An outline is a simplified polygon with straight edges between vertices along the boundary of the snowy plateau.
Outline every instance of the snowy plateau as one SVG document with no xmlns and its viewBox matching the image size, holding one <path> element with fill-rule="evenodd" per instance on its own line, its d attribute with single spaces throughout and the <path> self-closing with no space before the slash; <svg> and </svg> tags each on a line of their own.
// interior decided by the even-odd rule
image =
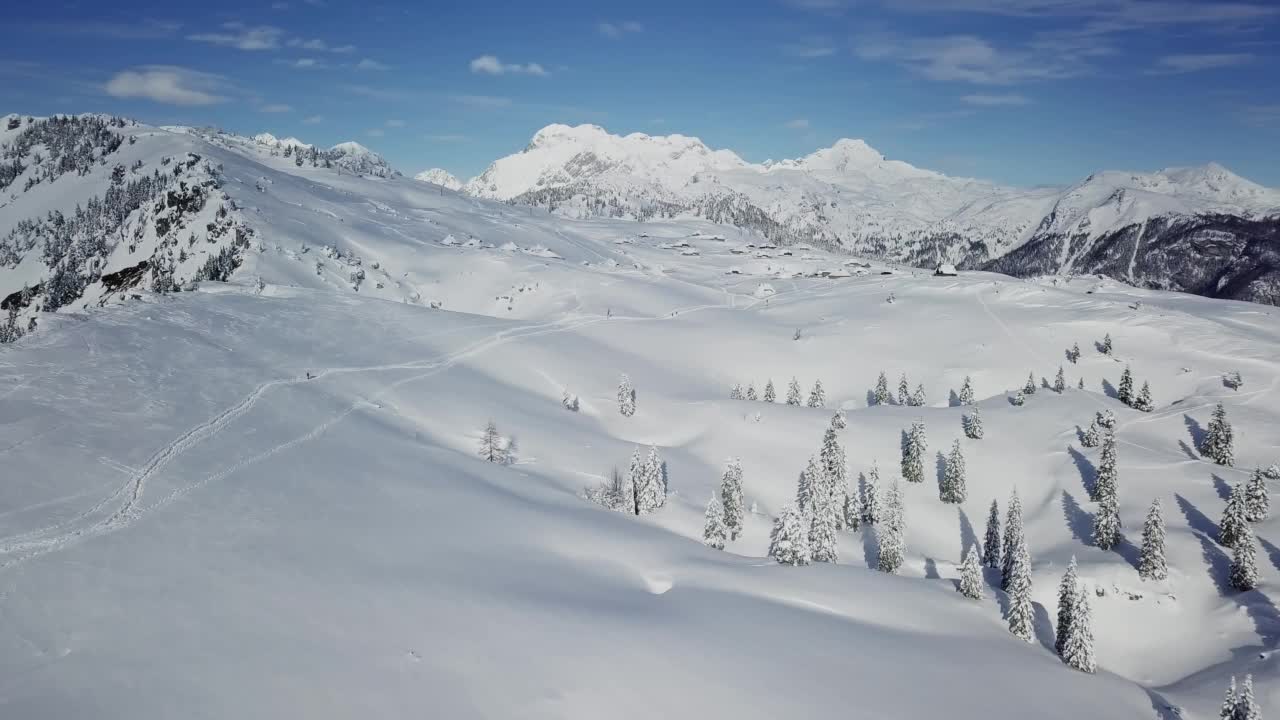
<svg viewBox="0 0 1280 720">
<path fill-rule="evenodd" d="M 529 148 L 464 184 L 443 173 L 404 178 L 371 150 L 90 115 L 47 119 L 0 118 L 0 458 L 0 718 L 1083 718 L 1216 718 L 1232 678 L 1268 716 L 1280 712 L 1280 518 L 1259 506 L 1280 483 L 1280 311 L 1270 304 L 1171 292 L 1148 275 L 1214 243 L 1229 266 L 1254 242 L 1258 263 L 1274 262 L 1276 194 L 1214 167 L 1141 175 L 1102 173 L 1070 189 L 1017 191 L 914 169 L 852 141 L 798 160 L 754 166 L 688 138 L 614 137 L 592 128 L 544 128 Z M 1274 286 L 1274 269 L 1226 281 L 1234 298 Z M 954 246 L 940 238 L 975 228 L 984 234 Z M 725 498 L 742 518 L 727 532 Z M 937 262 L 957 264 L 955 276 L 934 275 Z M 987 538 L 992 501 L 1001 528 Z"/>
</svg>

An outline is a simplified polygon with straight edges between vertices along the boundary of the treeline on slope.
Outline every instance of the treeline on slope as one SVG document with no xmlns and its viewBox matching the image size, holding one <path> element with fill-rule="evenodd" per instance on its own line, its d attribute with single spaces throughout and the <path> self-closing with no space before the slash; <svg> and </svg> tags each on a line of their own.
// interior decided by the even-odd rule
<svg viewBox="0 0 1280 720">
<path fill-rule="evenodd" d="M 37 172 L 28 176 L 24 191 L 41 182 L 51 182 L 66 173 L 73 172 L 83 176 L 97 164 L 106 165 L 106 157 L 117 151 L 124 141 L 124 137 L 111 129 L 126 127 L 130 121 L 115 117 L 105 118 L 98 116 L 56 116 L 46 119 L 26 118 L 24 127 L 13 140 L 0 148 L 0 190 L 6 189 L 31 166 L 37 168 Z M 8 129 L 13 130 L 24 122 L 15 117 L 9 120 Z"/>
</svg>

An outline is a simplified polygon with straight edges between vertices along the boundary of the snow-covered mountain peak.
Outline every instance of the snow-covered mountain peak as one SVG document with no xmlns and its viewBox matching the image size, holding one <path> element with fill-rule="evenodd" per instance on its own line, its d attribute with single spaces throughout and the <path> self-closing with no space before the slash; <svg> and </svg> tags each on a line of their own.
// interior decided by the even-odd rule
<svg viewBox="0 0 1280 720">
<path fill-rule="evenodd" d="M 451 190 L 457 190 L 461 188 L 463 184 L 459 179 L 444 169 L 438 168 L 432 168 L 416 174 L 414 179 L 420 181 L 442 186 Z"/>
<path fill-rule="evenodd" d="M 839 172 L 845 172 L 851 168 L 864 168 L 877 165 L 885 161 L 884 155 L 860 139 L 844 139 L 839 140 L 831 147 L 818 150 L 796 161 L 795 165 L 800 168 L 816 170 L 833 170 Z"/>
</svg>

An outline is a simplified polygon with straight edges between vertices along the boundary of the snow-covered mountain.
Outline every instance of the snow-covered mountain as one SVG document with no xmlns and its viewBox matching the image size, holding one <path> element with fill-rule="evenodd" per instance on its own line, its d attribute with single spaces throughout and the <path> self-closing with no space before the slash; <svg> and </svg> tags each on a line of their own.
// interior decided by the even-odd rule
<svg viewBox="0 0 1280 720">
<path fill-rule="evenodd" d="M 431 168 L 415 175 L 414 179 L 443 187 L 447 189 L 456 191 L 461 189 L 464 183 L 446 170 L 439 168 Z"/>
<path fill-rule="evenodd" d="M 657 217 L 700 217 L 753 229 L 779 242 L 815 242 L 832 248 L 917 265 L 952 262 L 968 267 L 989 266 L 1014 275 L 1101 273 L 1136 284 L 1268 302 L 1280 302 L 1280 268 L 1267 259 L 1279 250 L 1271 245 L 1280 217 L 1280 191 L 1259 186 L 1216 165 L 1141 173 L 1101 172 L 1069 188 L 1010 188 L 978 180 L 950 177 L 887 158 L 861 140 L 844 140 L 799 159 L 753 164 L 726 150 L 712 150 L 695 138 L 682 136 L 612 135 L 596 125 L 551 125 L 538 132 L 524 151 L 498 160 L 463 189 L 475 196 L 546 207 L 569 217 L 605 216 L 645 220 Z M 1206 233 L 1220 240 L 1215 246 L 1223 260 L 1207 278 L 1193 278 L 1180 269 L 1198 262 L 1192 253 Z M 1132 260 L 1120 267 L 1096 258 L 1122 255 L 1127 247 Z M 1126 238 L 1144 235 L 1136 248 Z M 1162 255 L 1149 257 L 1153 248 L 1164 248 Z"/>
</svg>

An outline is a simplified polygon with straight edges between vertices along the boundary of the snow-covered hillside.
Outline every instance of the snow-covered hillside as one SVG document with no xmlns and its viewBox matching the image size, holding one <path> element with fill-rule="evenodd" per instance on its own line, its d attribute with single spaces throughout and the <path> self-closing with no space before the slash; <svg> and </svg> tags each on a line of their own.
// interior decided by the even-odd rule
<svg viewBox="0 0 1280 720">
<path fill-rule="evenodd" d="M 420 181 L 429 183 L 443 187 L 447 189 L 456 191 L 461 189 L 463 184 L 460 180 L 445 170 L 438 168 L 433 168 L 415 175 L 415 179 Z"/>
<path fill-rule="evenodd" d="M 751 164 L 728 150 L 712 150 L 697 139 L 683 136 L 611 135 L 600 127 L 552 125 L 538 132 L 524 151 L 500 159 L 463 187 L 468 194 L 548 208 L 570 217 L 604 216 L 636 219 L 700 217 L 754 229 L 780 242 L 804 241 L 921 266 L 950 261 L 974 268 L 993 261 L 1001 271 L 1019 275 L 1100 273 L 1140 285 L 1275 303 L 1280 302 L 1280 267 L 1274 259 L 1280 215 L 1280 191 L 1259 186 L 1215 164 L 1150 173 L 1100 172 L 1069 188 L 1017 189 L 965 178 L 954 178 L 886 158 L 863 141 L 845 139 L 801 159 Z M 1234 218 L 1247 226 L 1210 228 L 1228 239 L 1225 264 L 1211 278 L 1188 279 L 1182 271 L 1199 261 L 1192 255 L 1206 220 Z M 1134 244 L 1124 239 L 1151 229 L 1153 236 L 1131 248 L 1132 267 L 1088 261 L 1093 251 L 1118 254 Z M 1149 259 L 1143 246 L 1191 247 L 1189 251 Z"/>
<path fill-rule="evenodd" d="M 0 456 L 0 717 L 605 717 L 1214 718 L 1230 678 L 1249 676 L 1265 713 L 1280 707 L 1279 518 L 1256 521 L 1258 587 L 1240 592 L 1229 581 L 1232 552 L 1217 541 L 1228 492 L 1280 458 L 1280 316 L 1270 307 L 1139 289 L 1100 279 L 1018 280 L 984 271 L 943 278 L 799 245 L 779 247 L 749 230 L 698 219 L 568 219 L 542 210 L 467 196 L 400 176 L 361 175 L 249 137 L 122 123 L 105 128 L 123 139 L 70 155 L 92 160 L 19 191 L 38 171 L 25 166 L 1 196 L 0 235 L 111 189 L 113 163 L 211 181 L 203 208 L 151 194 L 94 255 L 67 249 L 55 265 L 95 280 L 52 314 L 37 293 L 22 311 L 39 329 L 0 347 Z M 884 523 L 839 532 L 837 562 L 789 568 L 767 557 L 775 517 L 797 497 L 797 480 L 839 411 L 852 491 L 878 466 L 883 491 L 899 474 L 904 431 L 920 420 L 927 436 L 923 483 L 903 483 L 905 560 L 896 575 L 876 571 Z M 1032 642 L 1011 635 L 998 570 L 987 571 L 978 601 L 955 592 L 965 550 L 982 547 L 989 504 L 1020 494 L 1030 557 Z M 1092 606 L 1097 673 L 1072 671 L 1054 653 L 1058 583 L 1073 555 Z M 651 445 L 665 463 L 666 504 L 641 517 L 608 511 L 586 497 Z M 104 291 L 102 278 L 130 257 L 176 258 L 192 232 L 199 263 L 229 247 L 226 283 L 180 275 L 181 293 L 144 275 L 126 291 Z M 1093 545 L 1093 526 L 1105 503 L 1090 501 L 1105 453 L 1083 442 L 1096 412 L 1115 413 L 1117 504 L 1124 540 L 1107 552 Z M 704 510 L 730 459 L 741 459 L 746 512 L 741 535 L 722 551 L 703 546 Z M 1138 576 L 1143 518 L 1155 498 L 1165 509 L 1167 579 Z M 1234 426 L 1234 468 L 1210 462 L 1198 449 L 1217 402 Z M 48 277 L 42 236 L 0 273 L 5 294 Z M 957 440 L 966 461 L 967 500 L 942 503 L 943 457 Z M 879 373 L 923 389 L 924 405 L 873 404 Z M 1152 412 L 1129 408 L 1115 399 L 1125 367 L 1152 389 Z M 476 452 L 490 420 L 512 456 L 507 464 L 484 462 Z M 967 437 L 959 395 L 968 376 L 985 433 Z M 806 395 L 821 380 L 825 407 L 784 404 L 793 377 Z M 1066 387 L 1014 399 L 1030 373 L 1051 385 L 1061 366 Z M 243 242 L 207 237 L 220 204 Z M 618 383 L 625 372 L 636 391 L 634 415 L 619 413 Z M 771 379 L 778 402 L 729 399 L 733 386 L 761 393 Z M 182 210 L 183 231 L 160 221 Z"/>
</svg>

